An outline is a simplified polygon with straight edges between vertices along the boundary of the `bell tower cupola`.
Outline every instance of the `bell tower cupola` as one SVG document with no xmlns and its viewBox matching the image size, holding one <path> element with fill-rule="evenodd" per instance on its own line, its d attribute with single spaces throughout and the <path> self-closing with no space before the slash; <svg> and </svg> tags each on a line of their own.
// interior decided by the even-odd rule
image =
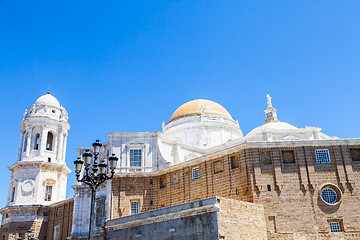
<svg viewBox="0 0 360 240">
<path fill-rule="evenodd" d="M 68 132 L 70 126 L 67 121 L 68 117 L 67 111 L 62 107 L 57 99 L 48 92 L 48 93 L 38 98 L 34 104 L 23 113 L 23 119 L 20 123 L 20 139 L 17 159 L 16 163 L 9 168 L 11 172 L 11 179 L 8 197 L 8 206 L 17 205 L 29 205 L 36 204 L 47 205 L 65 199 L 66 195 L 66 190 L 67 176 L 70 170 L 66 165 L 65 160 L 66 147 Z"/>
</svg>

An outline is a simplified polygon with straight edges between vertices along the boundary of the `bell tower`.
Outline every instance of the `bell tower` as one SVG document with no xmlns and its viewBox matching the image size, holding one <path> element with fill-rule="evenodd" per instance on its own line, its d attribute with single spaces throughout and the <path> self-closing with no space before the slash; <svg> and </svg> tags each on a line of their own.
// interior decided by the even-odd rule
<svg viewBox="0 0 360 240">
<path fill-rule="evenodd" d="M 8 205 L 49 204 L 65 199 L 66 195 L 67 174 L 71 171 L 67 167 L 65 161 L 65 157 L 67 137 L 67 132 L 70 127 L 67 121 L 68 117 L 65 108 L 61 107 L 57 99 L 48 92 L 46 95 L 39 97 L 35 103 L 30 107 L 29 111 L 25 110 L 23 121 L 21 122 L 20 139 L 18 155 L 16 163 L 9 168 L 12 173 L 8 199 Z"/>
<path fill-rule="evenodd" d="M 66 199 L 67 176 L 71 170 L 66 166 L 65 159 L 67 137 L 69 128 L 67 111 L 59 103 L 57 99 L 48 93 L 38 98 L 34 104 L 24 113 L 23 119 L 20 123 L 20 139 L 17 160 L 9 169 L 11 172 L 11 177 L 6 208 L 1 208 L 0 212 L 3 216 L 2 221 L 2 226 L 9 224 L 11 230 L 11 223 L 17 223 L 21 222 L 33 229 L 34 224 L 38 226 L 37 220 L 46 221 L 48 205 Z M 8 232 L 8 239 L 15 237 L 17 233 Z"/>
</svg>

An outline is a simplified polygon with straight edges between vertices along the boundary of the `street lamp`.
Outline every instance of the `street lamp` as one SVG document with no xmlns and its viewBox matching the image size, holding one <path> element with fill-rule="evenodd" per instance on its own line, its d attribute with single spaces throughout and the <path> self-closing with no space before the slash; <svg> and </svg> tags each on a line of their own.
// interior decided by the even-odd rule
<svg viewBox="0 0 360 240">
<path fill-rule="evenodd" d="M 110 171 L 110 176 L 108 176 L 107 164 L 102 159 L 98 165 L 98 158 L 102 144 L 97 139 L 93 144 L 93 154 L 88 151 L 82 154 L 83 161 L 79 156 L 74 162 L 75 168 L 76 178 L 78 182 L 82 182 L 90 187 L 92 192 L 91 199 L 90 219 L 89 232 L 89 240 L 93 240 L 94 215 L 95 215 L 94 210 L 96 190 L 98 186 L 99 186 L 104 182 L 112 178 L 114 174 L 118 159 L 113 153 L 108 159 Z M 82 169 L 83 164 L 85 164 L 85 172 L 80 180 L 80 173 Z M 92 166 L 91 165 L 91 161 L 93 155 L 94 159 Z"/>
</svg>

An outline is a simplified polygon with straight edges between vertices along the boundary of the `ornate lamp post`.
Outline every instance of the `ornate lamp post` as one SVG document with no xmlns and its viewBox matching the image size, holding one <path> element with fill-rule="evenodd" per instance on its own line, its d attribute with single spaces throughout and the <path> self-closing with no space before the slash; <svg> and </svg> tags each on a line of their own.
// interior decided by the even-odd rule
<svg viewBox="0 0 360 240">
<path fill-rule="evenodd" d="M 79 156 L 74 162 L 75 168 L 76 178 L 78 182 L 82 182 L 90 187 L 92 192 L 91 199 L 90 219 L 89 232 L 89 240 L 93 240 L 94 215 L 95 215 L 94 210 L 96 190 L 98 186 L 99 186 L 106 181 L 112 178 L 114 174 L 118 159 L 113 153 L 108 159 L 110 171 L 110 177 L 108 174 L 107 165 L 103 159 L 98 165 L 98 158 L 102 144 L 97 140 L 93 144 L 93 153 L 86 151 L 82 156 L 84 160 L 83 162 Z M 85 171 L 82 178 L 80 180 L 80 173 L 82 169 L 82 164 L 85 164 Z M 91 165 L 91 161 L 93 155 L 94 159 L 92 166 Z"/>
</svg>

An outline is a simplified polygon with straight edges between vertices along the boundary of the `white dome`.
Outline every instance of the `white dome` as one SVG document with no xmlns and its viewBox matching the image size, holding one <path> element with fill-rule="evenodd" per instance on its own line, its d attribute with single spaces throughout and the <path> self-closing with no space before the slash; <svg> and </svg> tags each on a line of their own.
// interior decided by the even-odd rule
<svg viewBox="0 0 360 240">
<path fill-rule="evenodd" d="M 47 94 L 40 97 L 36 100 L 35 104 L 38 105 L 43 105 L 56 107 L 60 108 L 60 104 L 58 100 L 49 93 L 47 93 Z"/>
<path fill-rule="evenodd" d="M 294 130 L 298 130 L 298 128 L 285 122 L 276 121 L 272 122 L 269 122 L 262 125 L 254 129 L 250 132 L 246 136 L 261 132 L 266 131 L 274 131 L 281 130 L 279 131 Z"/>
</svg>

